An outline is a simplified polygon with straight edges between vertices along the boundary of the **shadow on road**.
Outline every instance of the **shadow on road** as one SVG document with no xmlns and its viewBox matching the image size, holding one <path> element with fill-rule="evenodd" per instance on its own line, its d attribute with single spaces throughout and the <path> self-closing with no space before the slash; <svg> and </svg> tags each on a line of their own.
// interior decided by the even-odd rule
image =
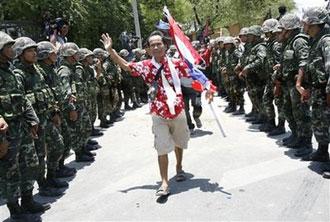
<svg viewBox="0 0 330 222">
<path fill-rule="evenodd" d="M 186 180 L 182 182 L 177 182 L 173 176 L 169 181 L 171 192 L 172 193 L 168 196 L 159 197 L 157 200 L 157 203 L 166 203 L 167 199 L 169 196 L 179 194 L 183 192 L 186 192 L 192 189 L 198 188 L 203 192 L 212 192 L 210 193 L 219 192 L 231 196 L 232 194 L 223 190 L 225 188 L 221 187 L 220 187 L 218 183 L 212 183 L 211 184 L 210 179 L 202 178 L 194 178 L 194 174 L 186 173 Z M 154 190 L 156 191 L 159 187 L 161 183 L 157 181 L 157 184 L 153 185 L 146 185 L 130 187 L 130 188 L 124 190 L 120 190 L 120 192 L 125 193 L 127 193 L 134 190 Z"/>
<path fill-rule="evenodd" d="M 191 138 L 195 138 L 200 137 L 207 135 L 211 135 L 214 133 L 211 131 L 206 131 L 198 129 L 196 129 L 190 136 Z"/>
</svg>

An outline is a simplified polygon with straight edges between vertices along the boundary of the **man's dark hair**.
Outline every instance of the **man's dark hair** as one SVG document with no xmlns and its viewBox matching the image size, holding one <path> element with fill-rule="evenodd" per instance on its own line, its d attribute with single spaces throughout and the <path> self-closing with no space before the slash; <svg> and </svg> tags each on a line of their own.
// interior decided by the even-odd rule
<svg viewBox="0 0 330 222">
<path fill-rule="evenodd" d="M 149 41 L 151 37 L 156 36 L 160 36 L 163 43 L 165 44 L 164 39 L 164 35 L 161 31 L 155 30 L 157 31 L 153 31 L 149 36 L 147 39 L 147 42 L 146 43 L 148 47 L 150 46 Z"/>
</svg>

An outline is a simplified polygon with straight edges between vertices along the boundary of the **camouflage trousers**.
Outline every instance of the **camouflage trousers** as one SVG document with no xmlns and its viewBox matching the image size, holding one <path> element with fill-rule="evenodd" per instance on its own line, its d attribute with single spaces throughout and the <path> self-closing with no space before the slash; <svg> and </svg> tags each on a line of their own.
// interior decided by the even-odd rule
<svg viewBox="0 0 330 222">
<path fill-rule="evenodd" d="M 87 102 L 87 107 L 88 113 L 90 117 L 91 124 L 94 125 L 95 122 L 97 117 L 97 94 L 92 94 L 94 95 L 90 95 L 90 97 Z"/>
<path fill-rule="evenodd" d="M 45 131 L 46 135 L 47 153 L 47 170 L 50 171 L 54 171 L 58 168 L 59 164 L 59 161 L 63 155 L 65 149 L 64 140 L 59 128 L 57 128 L 53 122 L 49 121 L 47 124 Z"/>
<path fill-rule="evenodd" d="M 42 172 L 42 171 L 39 164 L 39 156 L 35 146 L 35 141 L 31 136 L 30 130 L 28 126 L 25 126 L 24 129 L 22 138 L 22 142 L 19 151 L 19 168 L 21 175 L 21 182 L 20 186 L 21 190 L 21 193 L 30 193 L 33 189 L 35 180 L 39 177 Z"/>
<path fill-rule="evenodd" d="M 103 88 L 97 97 L 98 112 L 98 116 L 101 121 L 105 121 L 108 114 L 109 115 L 114 109 L 114 105 L 111 100 L 110 89 L 108 88 Z"/>
<path fill-rule="evenodd" d="M 136 98 L 135 91 L 136 89 L 134 85 L 133 84 L 133 77 L 124 77 L 122 81 L 122 88 L 124 97 L 123 99 L 126 105 L 127 104 L 128 104 L 130 99 L 132 102 L 136 102 Z"/>
<path fill-rule="evenodd" d="M 9 128 L 9 132 L 5 135 L 0 135 L 1 143 L 8 141 L 9 145 L 7 154 L 0 160 L 0 198 L 10 201 L 17 199 L 19 196 L 20 178 L 21 176 L 19 170 L 19 151 L 21 143 L 22 127 L 21 123 L 17 121 L 7 121 Z"/>
<path fill-rule="evenodd" d="M 263 97 L 265 86 L 266 85 L 252 83 L 251 86 L 249 96 L 251 100 L 252 106 L 258 114 L 262 115 L 266 114 L 264 113 L 263 102 Z"/>
<path fill-rule="evenodd" d="M 330 122 L 329 118 L 330 108 L 327 106 L 326 101 L 326 95 L 321 89 L 317 89 L 313 88 L 312 91 L 312 125 L 313 133 L 318 143 L 323 145 L 324 144 L 329 144 L 330 137 L 329 132 Z"/>
<path fill-rule="evenodd" d="M 284 103 L 284 99 L 283 90 L 281 89 L 280 95 L 276 97 L 274 97 L 274 101 L 277 108 L 278 118 L 279 121 L 285 121 L 285 114 L 284 109 L 285 111 Z"/>
<path fill-rule="evenodd" d="M 300 100 L 300 95 L 298 91 L 296 89 L 294 85 L 287 85 L 282 87 L 284 100 L 284 105 L 283 103 L 284 108 L 285 118 L 288 122 L 291 130 L 294 133 L 299 137 L 311 138 L 312 136 L 311 119 L 310 107 L 308 103 L 302 103 Z"/>
<path fill-rule="evenodd" d="M 227 77 L 229 78 L 228 87 L 227 85 L 228 89 L 225 91 L 227 92 L 231 102 L 236 105 L 243 106 L 244 104 L 244 88 L 242 83 L 240 79 L 234 74 Z"/>
<path fill-rule="evenodd" d="M 274 119 L 275 117 L 275 111 L 273 103 L 274 99 L 274 95 L 273 90 L 274 88 L 272 83 L 270 82 L 268 82 L 265 88 L 264 93 L 262 99 L 262 104 L 264 111 L 264 113 L 267 119 L 270 120 Z"/>
<path fill-rule="evenodd" d="M 77 107 L 78 115 L 78 119 L 74 122 L 68 119 L 68 113 L 67 115 L 66 122 L 63 127 L 67 127 L 65 130 L 67 139 L 65 141 L 67 146 L 71 149 L 77 154 L 78 154 L 82 153 L 83 149 L 86 144 L 88 139 L 90 136 L 92 129 L 92 128 L 89 115 L 85 106 L 85 104 L 78 104 Z"/>
<path fill-rule="evenodd" d="M 190 101 L 193 108 L 193 118 L 195 119 L 200 117 L 202 113 L 202 106 L 201 97 L 201 93 L 194 92 L 196 93 L 189 93 L 185 94 L 184 92 L 183 96 L 185 105 L 185 111 L 187 119 L 188 128 L 190 129 L 194 129 L 194 124 L 192 123 L 192 119 L 190 113 Z"/>
</svg>

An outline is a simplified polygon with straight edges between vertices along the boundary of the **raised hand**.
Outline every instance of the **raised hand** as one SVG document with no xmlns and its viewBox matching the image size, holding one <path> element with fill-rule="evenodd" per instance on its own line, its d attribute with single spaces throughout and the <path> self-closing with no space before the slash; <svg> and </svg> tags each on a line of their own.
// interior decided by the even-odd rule
<svg viewBox="0 0 330 222">
<path fill-rule="evenodd" d="M 112 49 L 112 45 L 113 43 L 111 38 L 107 32 L 106 34 L 102 34 L 101 37 L 100 41 L 101 41 L 104 46 L 105 50 L 107 50 L 107 51 L 111 49 Z"/>
</svg>

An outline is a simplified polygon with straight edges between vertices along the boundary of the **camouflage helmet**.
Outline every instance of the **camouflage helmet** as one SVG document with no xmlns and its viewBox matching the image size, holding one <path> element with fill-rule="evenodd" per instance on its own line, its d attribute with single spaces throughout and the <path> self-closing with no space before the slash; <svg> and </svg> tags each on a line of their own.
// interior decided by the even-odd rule
<svg viewBox="0 0 330 222">
<path fill-rule="evenodd" d="M 243 35 L 247 35 L 249 28 L 248 27 L 245 27 L 241 28 L 241 29 L 239 33 L 239 36 Z"/>
<path fill-rule="evenodd" d="M 223 43 L 224 44 L 235 44 L 235 41 L 233 37 L 228 36 L 224 38 Z"/>
<path fill-rule="evenodd" d="M 108 57 L 109 56 L 108 54 L 104 49 L 100 48 L 96 48 L 93 50 L 93 54 L 98 57 L 102 57 L 104 59 Z"/>
<path fill-rule="evenodd" d="M 42 41 L 37 44 L 37 56 L 38 60 L 43 60 L 48 58 L 51 53 L 56 52 L 56 49 L 54 45 L 48 41 Z"/>
<path fill-rule="evenodd" d="M 300 19 L 296 14 L 285 14 L 280 20 L 280 25 L 284 28 L 282 29 L 288 30 L 292 30 L 296 29 L 301 28 L 301 24 Z"/>
<path fill-rule="evenodd" d="M 67 57 L 72 56 L 78 53 L 79 52 L 79 48 L 75 43 L 71 42 L 66 42 L 68 43 L 65 43 L 61 46 L 60 51 L 60 55 L 63 57 Z"/>
<path fill-rule="evenodd" d="M 86 48 L 80 48 L 79 51 L 79 61 L 81 61 L 85 59 L 87 58 L 85 57 L 92 56 L 94 55 L 92 51 Z"/>
<path fill-rule="evenodd" d="M 249 35 L 259 36 L 259 38 L 262 34 L 261 26 L 257 25 L 254 25 L 250 27 L 249 28 L 247 32 L 247 35 L 251 34 Z"/>
<path fill-rule="evenodd" d="M 264 22 L 262 26 L 262 31 L 265 33 L 273 32 L 277 27 L 279 24 L 278 20 L 274 19 L 268 19 L 265 21 Z"/>
<path fill-rule="evenodd" d="M 128 50 L 124 49 L 122 49 L 119 53 L 120 56 L 123 57 L 127 57 L 129 54 Z"/>
<path fill-rule="evenodd" d="M 191 43 L 194 48 L 200 48 L 201 47 L 201 43 L 197 40 L 193 41 Z"/>
<path fill-rule="evenodd" d="M 25 37 L 20 37 L 15 40 L 15 44 L 13 45 L 13 49 L 16 57 L 20 56 L 24 51 L 25 50 L 29 48 L 37 48 L 37 44 L 31 38 Z"/>
<path fill-rule="evenodd" d="M 15 42 L 16 41 L 12 39 L 7 33 L 0 31 L 0 52 L 6 44 L 14 44 Z"/>
<path fill-rule="evenodd" d="M 223 42 L 225 37 L 223 36 L 216 38 L 216 42 L 218 43 Z"/>
<path fill-rule="evenodd" d="M 308 8 L 304 13 L 302 20 L 305 23 L 310 25 L 319 24 L 323 24 L 327 22 L 328 18 L 328 13 L 326 9 L 321 7 L 310 7 L 312 8 Z"/>
</svg>

